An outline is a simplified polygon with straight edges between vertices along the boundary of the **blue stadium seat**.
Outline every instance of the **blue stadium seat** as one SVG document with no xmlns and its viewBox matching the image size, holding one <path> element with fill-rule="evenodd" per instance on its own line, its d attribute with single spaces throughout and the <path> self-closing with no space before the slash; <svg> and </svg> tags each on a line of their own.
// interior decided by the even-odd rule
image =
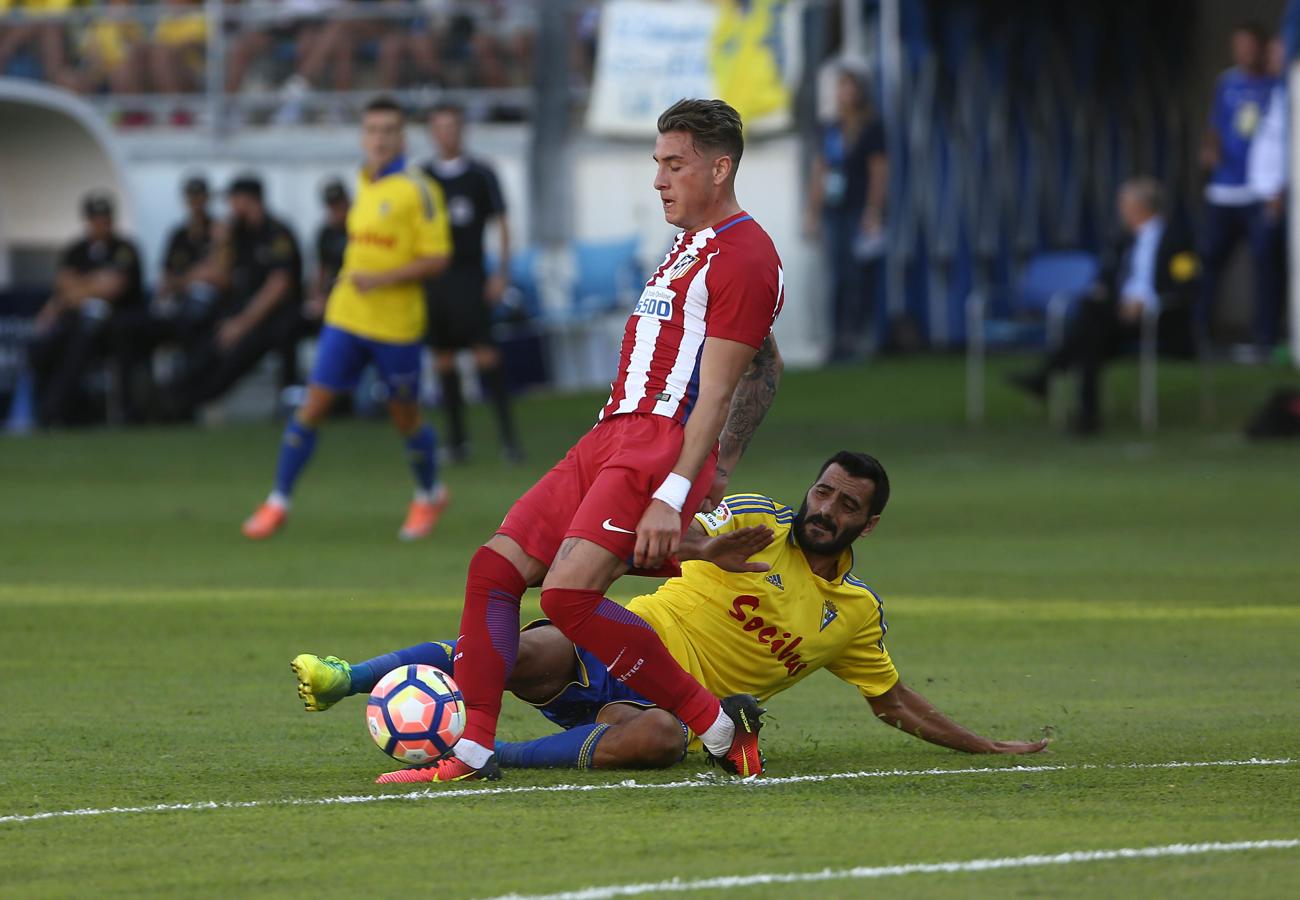
<svg viewBox="0 0 1300 900">
<path fill-rule="evenodd" d="M 510 281 L 512 289 L 517 292 L 514 304 L 530 319 L 555 324 L 577 321 L 630 305 L 639 291 L 643 280 L 638 255 L 639 240 L 636 235 L 611 241 L 597 242 L 575 242 L 567 247 L 568 264 L 562 267 L 561 272 L 572 272 L 561 281 L 571 281 L 566 290 L 567 300 L 562 308 L 544 308 L 539 285 L 540 249 L 533 246 L 513 254 L 510 263 Z M 498 262 L 489 254 L 486 263 L 488 271 L 494 271 Z"/>
<path fill-rule="evenodd" d="M 512 254 L 508 272 L 509 284 L 506 302 L 497 308 L 495 317 L 498 321 L 521 317 L 536 321 L 541 315 L 541 304 L 536 270 L 539 253 L 537 247 L 527 247 Z M 487 253 L 485 260 L 486 269 L 490 274 L 497 270 L 499 262 L 495 254 Z"/>
<path fill-rule="evenodd" d="M 1039 253 L 1029 259 L 1013 289 L 1006 291 L 973 291 L 967 299 L 967 418 L 970 423 L 981 422 L 984 412 L 985 386 L 985 358 L 988 346 L 1015 347 L 1053 345 L 1063 338 L 1065 324 L 1075 304 L 1090 291 L 1099 274 L 1098 260 L 1093 254 L 1077 251 Z"/>
<path fill-rule="evenodd" d="M 580 318 L 631 305 L 640 289 L 643 280 L 638 259 L 639 238 L 634 235 L 610 241 L 598 242 L 575 241 L 573 250 L 576 273 L 573 289 L 573 314 Z"/>
</svg>

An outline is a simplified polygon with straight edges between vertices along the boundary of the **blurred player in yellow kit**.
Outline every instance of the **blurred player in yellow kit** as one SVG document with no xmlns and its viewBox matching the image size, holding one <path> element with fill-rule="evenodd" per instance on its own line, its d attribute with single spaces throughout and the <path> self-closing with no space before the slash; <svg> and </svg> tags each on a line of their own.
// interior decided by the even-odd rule
<svg viewBox="0 0 1300 900">
<path fill-rule="evenodd" d="M 306 399 L 284 430 L 274 490 L 242 527 L 245 537 L 256 540 L 270 537 L 286 523 L 293 487 L 313 453 L 317 432 L 339 393 L 354 390 L 366 365 L 375 365 L 387 389 L 389 416 L 404 440 L 417 488 L 398 536 L 407 541 L 429 536 L 447 502 L 447 492 L 437 479 L 436 437 L 430 425 L 422 422 L 418 403 L 421 358 L 426 321 L 423 281 L 445 270 L 451 255 L 450 227 L 440 187 L 417 168 L 408 166 L 404 156 L 404 113 L 394 100 L 380 97 L 367 105 L 361 122 L 365 163 L 357 178 L 354 202 L 347 216 L 348 241 L 341 270 L 329 296 Z"/>
<path fill-rule="evenodd" d="M 731 494 L 714 511 L 697 515 L 681 544 L 682 574 L 627 605 L 656 631 L 676 661 L 713 694 L 750 693 L 764 701 L 823 668 L 860 690 L 877 718 L 923 740 L 969 753 L 1032 753 L 1043 749 L 1048 741 L 1002 742 L 982 737 L 953 722 L 900 680 L 883 642 L 887 627 L 880 598 L 852 573 L 852 542 L 873 532 L 889 497 L 889 480 L 878 460 L 866 454 L 841 451 L 825 463 L 798 511 L 759 494 Z M 691 737 L 681 722 L 613 678 L 602 663 L 543 621 L 525 627 L 508 688 L 565 730 L 533 741 L 496 744 L 502 767 L 664 767 L 681 760 Z M 305 654 L 293 661 L 307 710 L 322 710 L 351 693 L 366 693 L 387 672 L 403 664 L 425 663 L 453 673 L 454 642 L 430 642 L 357 664 Z M 409 769 L 381 775 L 380 783 L 402 781 Z"/>
</svg>

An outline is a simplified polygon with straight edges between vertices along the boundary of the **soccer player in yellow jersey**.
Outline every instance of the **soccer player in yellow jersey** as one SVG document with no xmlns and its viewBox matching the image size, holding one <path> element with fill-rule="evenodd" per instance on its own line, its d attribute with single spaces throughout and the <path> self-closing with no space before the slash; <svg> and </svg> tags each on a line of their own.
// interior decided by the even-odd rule
<svg viewBox="0 0 1300 900">
<path fill-rule="evenodd" d="M 852 542 L 873 532 L 889 497 L 889 481 L 881 464 L 870 455 L 843 451 L 826 461 L 798 511 L 759 494 L 731 494 L 711 513 L 699 513 L 681 544 L 682 574 L 628 605 L 657 632 L 677 662 L 714 694 L 752 693 L 763 702 L 823 668 L 857 688 L 880 720 L 929 742 L 965 752 L 1017 754 L 1041 751 L 1048 741 L 1002 742 L 980 736 L 953 722 L 900 680 L 883 642 L 888 628 L 881 599 L 852 573 Z M 541 621 L 525 628 L 508 688 L 565 731 L 524 743 L 496 743 L 502 767 L 664 767 L 681 760 L 690 737 L 681 722 L 615 680 L 594 656 L 570 643 L 555 627 Z M 367 692 L 385 673 L 402 664 L 426 663 L 453 673 L 454 642 L 432 642 L 356 664 L 304 655 L 295 660 L 300 695 L 310 710 L 324 709 L 347 694 Z M 400 771 L 381 776 L 380 782 L 404 780 Z"/>
<path fill-rule="evenodd" d="M 449 224 L 440 187 L 404 159 L 404 115 L 400 105 L 386 97 L 369 102 L 362 117 L 362 141 L 365 161 L 357 179 L 355 199 L 347 218 L 348 241 L 341 270 L 329 296 L 307 397 L 285 428 L 273 492 L 242 527 L 248 539 L 267 539 L 286 523 L 293 486 L 313 453 L 317 432 L 338 393 L 354 390 L 362 371 L 369 363 L 376 366 L 388 390 L 388 410 L 393 423 L 404 439 L 417 487 L 399 536 L 406 541 L 429 536 L 447 502 L 447 491 L 437 480 L 436 439 L 432 428 L 422 421 L 418 405 L 422 347 L 426 314 L 422 283 L 447 267 L 451 252 Z"/>
</svg>

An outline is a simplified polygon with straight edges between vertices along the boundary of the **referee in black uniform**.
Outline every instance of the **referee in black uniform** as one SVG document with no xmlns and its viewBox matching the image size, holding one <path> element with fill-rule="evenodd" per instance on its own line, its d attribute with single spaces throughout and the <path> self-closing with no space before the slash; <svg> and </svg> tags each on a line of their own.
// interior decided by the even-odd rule
<svg viewBox="0 0 1300 900">
<path fill-rule="evenodd" d="M 493 308 L 500 300 L 506 288 L 510 246 L 506 208 L 495 172 L 487 165 L 465 155 L 463 147 L 464 113 L 460 107 L 443 103 L 430 111 L 429 126 L 437 156 L 423 168 L 441 186 L 445 196 L 453 237 L 453 258 L 444 274 L 428 284 L 429 335 L 448 419 L 449 448 L 454 460 L 463 461 L 469 455 L 463 395 L 455 358 L 458 350 L 473 350 L 483 393 L 492 402 L 506 459 L 516 463 L 524 458 L 511 415 L 508 387 L 499 352 L 492 337 Z M 499 233 L 500 261 L 496 274 L 486 274 L 483 245 L 484 229 L 494 220 Z"/>
</svg>

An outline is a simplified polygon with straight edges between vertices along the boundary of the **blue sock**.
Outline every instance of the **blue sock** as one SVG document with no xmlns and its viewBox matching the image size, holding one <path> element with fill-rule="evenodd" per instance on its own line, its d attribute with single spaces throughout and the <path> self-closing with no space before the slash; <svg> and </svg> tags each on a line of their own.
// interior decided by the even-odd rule
<svg viewBox="0 0 1300 900">
<path fill-rule="evenodd" d="M 292 418 L 284 430 L 275 480 L 275 490 L 286 498 L 291 495 L 296 481 L 312 455 L 315 447 L 317 434 L 315 429 L 309 428 Z"/>
<path fill-rule="evenodd" d="M 436 437 L 432 427 L 425 423 L 413 434 L 407 438 L 406 443 L 409 461 L 418 486 L 422 490 L 427 492 L 433 489 L 437 481 Z"/>
<path fill-rule="evenodd" d="M 369 693 L 380 679 L 389 672 L 403 665 L 418 664 L 430 665 L 452 675 L 455 641 L 447 642 L 427 642 L 376 657 L 361 663 L 351 664 L 351 681 L 350 694 Z"/>
<path fill-rule="evenodd" d="M 592 767 L 596 746 L 603 735 L 611 726 L 607 724 L 591 724 L 575 728 L 526 742 L 496 742 L 495 749 L 500 765 L 507 768 L 569 768 L 588 769 Z"/>
</svg>

